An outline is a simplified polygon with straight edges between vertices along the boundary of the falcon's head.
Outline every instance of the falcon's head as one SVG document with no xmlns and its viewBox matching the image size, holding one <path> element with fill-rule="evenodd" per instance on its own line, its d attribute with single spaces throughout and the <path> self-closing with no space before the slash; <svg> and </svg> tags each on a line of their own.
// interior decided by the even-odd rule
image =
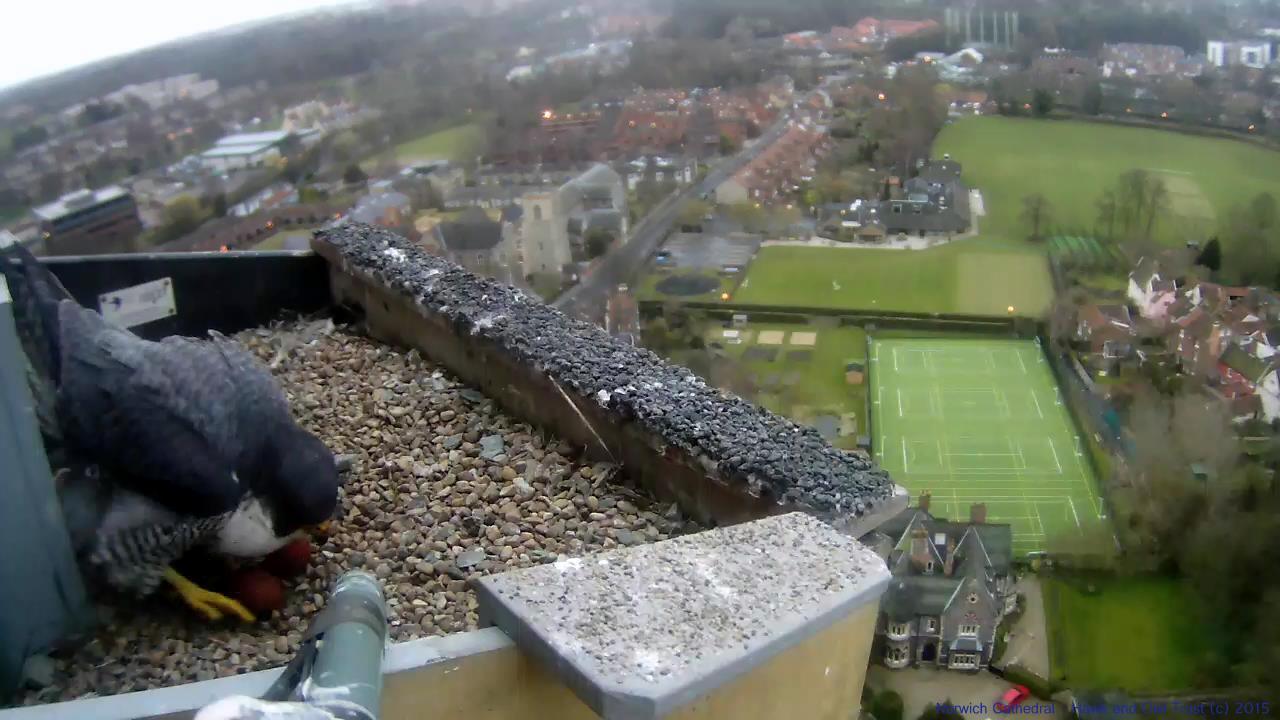
<svg viewBox="0 0 1280 720">
<path fill-rule="evenodd" d="M 256 488 L 269 507 L 276 536 L 286 537 L 308 527 L 322 525 L 334 517 L 338 502 L 339 472 L 332 452 L 321 440 L 301 427 L 293 425 L 276 434 L 269 444 L 270 448 Z"/>
</svg>

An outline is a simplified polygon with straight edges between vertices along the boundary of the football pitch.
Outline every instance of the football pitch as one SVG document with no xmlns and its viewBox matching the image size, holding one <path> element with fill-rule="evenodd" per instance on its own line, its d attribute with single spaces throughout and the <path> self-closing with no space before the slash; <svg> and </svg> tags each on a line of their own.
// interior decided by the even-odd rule
<svg viewBox="0 0 1280 720">
<path fill-rule="evenodd" d="M 873 444 L 877 462 L 914 494 L 930 490 L 933 515 L 964 522 L 973 503 L 987 503 L 988 521 L 1011 524 L 1015 550 L 1022 553 L 1044 550 L 1047 538 L 1078 532 L 1105 519 L 1085 450 L 1038 344 L 1032 340 L 932 339 L 884 339 L 873 342 L 871 359 Z"/>
</svg>

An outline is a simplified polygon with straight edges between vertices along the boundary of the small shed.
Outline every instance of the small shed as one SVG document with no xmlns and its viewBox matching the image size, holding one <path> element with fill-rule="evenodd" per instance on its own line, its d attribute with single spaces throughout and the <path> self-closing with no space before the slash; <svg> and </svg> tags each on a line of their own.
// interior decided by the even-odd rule
<svg viewBox="0 0 1280 720">
<path fill-rule="evenodd" d="M 852 361 L 845 363 L 845 373 L 846 383 L 850 385 L 862 385 L 865 381 L 865 363 Z"/>
</svg>

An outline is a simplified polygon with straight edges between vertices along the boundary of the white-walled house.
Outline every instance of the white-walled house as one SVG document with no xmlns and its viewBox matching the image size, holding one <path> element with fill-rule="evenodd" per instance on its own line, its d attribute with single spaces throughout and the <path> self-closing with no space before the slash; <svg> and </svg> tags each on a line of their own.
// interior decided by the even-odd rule
<svg viewBox="0 0 1280 720">
<path fill-rule="evenodd" d="M 1130 273 L 1126 296 L 1136 307 L 1141 317 L 1153 320 L 1166 319 L 1169 307 L 1177 300 L 1176 287 L 1172 279 L 1161 278 L 1158 262 L 1153 259 L 1141 258 L 1134 271 Z"/>
</svg>

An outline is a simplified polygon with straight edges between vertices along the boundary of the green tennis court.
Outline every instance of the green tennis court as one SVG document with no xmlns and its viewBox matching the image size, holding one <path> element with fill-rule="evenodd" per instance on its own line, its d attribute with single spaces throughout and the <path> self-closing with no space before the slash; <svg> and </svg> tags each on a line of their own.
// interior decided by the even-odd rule
<svg viewBox="0 0 1280 720">
<path fill-rule="evenodd" d="M 989 521 L 1010 523 L 1017 552 L 1043 551 L 1047 537 L 1076 532 L 1105 518 L 1085 452 L 1040 347 L 1036 341 L 922 338 L 876 340 L 870 358 L 875 459 L 902 485 L 916 494 L 927 489 L 932 495 L 931 512 L 948 519 L 966 520 L 972 503 L 986 502 Z"/>
</svg>

